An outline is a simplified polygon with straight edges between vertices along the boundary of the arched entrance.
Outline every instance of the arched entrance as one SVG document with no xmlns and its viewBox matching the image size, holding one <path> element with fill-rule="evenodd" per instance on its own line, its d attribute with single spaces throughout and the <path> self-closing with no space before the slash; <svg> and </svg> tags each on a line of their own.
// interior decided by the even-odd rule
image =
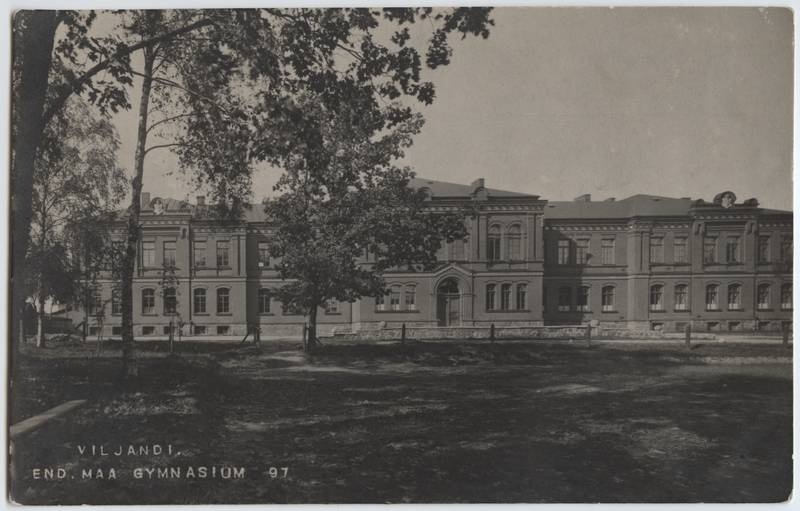
<svg viewBox="0 0 800 511">
<path fill-rule="evenodd" d="M 453 326 L 460 325 L 461 321 L 461 294 L 458 282 L 455 278 L 447 278 L 438 285 L 437 292 L 437 320 L 439 326 Z"/>
</svg>

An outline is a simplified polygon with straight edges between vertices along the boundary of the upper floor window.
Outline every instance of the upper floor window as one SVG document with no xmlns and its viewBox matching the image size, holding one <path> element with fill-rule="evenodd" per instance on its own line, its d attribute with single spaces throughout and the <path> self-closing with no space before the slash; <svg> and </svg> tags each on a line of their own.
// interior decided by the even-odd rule
<svg viewBox="0 0 800 511">
<path fill-rule="evenodd" d="M 610 312 L 615 310 L 615 286 L 603 286 L 601 296 L 602 301 L 601 306 L 603 312 Z"/>
<path fill-rule="evenodd" d="M 175 314 L 177 310 L 177 295 L 175 287 L 169 287 L 164 289 L 163 294 L 163 307 L 165 315 Z"/>
<path fill-rule="evenodd" d="M 589 311 L 589 292 L 590 288 L 586 286 L 580 286 L 577 290 L 576 304 L 578 312 L 579 311 L 585 312 Z"/>
<path fill-rule="evenodd" d="M 770 308 L 771 294 L 771 285 L 767 283 L 763 283 L 758 286 L 757 291 L 757 308 L 760 310 L 765 310 Z"/>
<path fill-rule="evenodd" d="M 217 268 L 225 268 L 230 266 L 229 251 L 229 241 L 217 241 Z"/>
<path fill-rule="evenodd" d="M 791 263 L 793 259 L 793 239 L 789 236 L 783 236 L 781 240 L 781 261 L 785 263 Z"/>
<path fill-rule="evenodd" d="M 740 245 L 740 237 L 729 237 L 726 241 L 726 262 L 730 264 L 733 263 L 737 263 L 741 262 Z"/>
<path fill-rule="evenodd" d="M 567 312 L 571 310 L 571 288 L 567 286 L 563 286 L 559 288 L 558 295 L 558 312 Z"/>
<path fill-rule="evenodd" d="M 206 308 L 206 290 L 203 288 L 196 288 L 193 292 L 193 305 L 195 314 L 205 314 L 207 309 Z"/>
<path fill-rule="evenodd" d="M 719 286 L 715 284 L 710 284 L 706 286 L 705 298 L 706 306 L 706 310 L 719 310 Z"/>
<path fill-rule="evenodd" d="M 271 311 L 271 294 L 270 289 L 266 288 L 260 288 L 258 294 L 259 314 L 269 314 Z"/>
<path fill-rule="evenodd" d="M 664 311 L 664 295 L 663 290 L 665 286 L 658 284 L 650 286 L 650 311 Z"/>
<path fill-rule="evenodd" d="M 790 283 L 784 283 L 781 287 L 781 310 L 791 310 L 793 307 L 793 285 Z"/>
<path fill-rule="evenodd" d="M 111 313 L 114 315 L 118 315 L 122 313 L 121 298 L 121 289 L 118 287 L 113 287 L 111 297 Z"/>
<path fill-rule="evenodd" d="M 325 302 L 325 314 L 339 314 L 339 302 L 335 299 L 330 299 Z"/>
<path fill-rule="evenodd" d="M 147 288 L 142 290 L 141 294 L 142 302 L 142 314 L 155 314 L 155 289 Z"/>
<path fill-rule="evenodd" d="M 742 310 L 741 291 L 741 285 L 737 284 L 730 284 L 728 287 L 728 310 Z"/>
<path fill-rule="evenodd" d="M 511 284 L 501 284 L 501 310 L 510 310 L 511 294 Z"/>
<path fill-rule="evenodd" d="M 496 310 L 496 284 L 488 284 L 486 287 L 486 310 Z"/>
<path fill-rule="evenodd" d="M 683 264 L 688 263 L 688 243 L 687 238 L 683 237 L 676 237 L 673 242 L 673 258 L 675 264 Z"/>
<path fill-rule="evenodd" d="M 611 238 L 601 240 L 601 257 L 603 265 L 611 265 L 615 264 L 615 239 Z"/>
<path fill-rule="evenodd" d="M 230 312 L 230 290 L 227 288 L 218 288 L 217 291 L 217 314 L 226 314 Z"/>
<path fill-rule="evenodd" d="M 558 249 L 557 260 L 559 265 L 568 265 L 570 262 L 570 239 L 558 239 L 558 244 L 557 251 Z"/>
<path fill-rule="evenodd" d="M 258 242 L 258 267 L 263 268 L 269 267 L 270 259 L 269 251 L 269 247 L 268 243 L 264 242 Z"/>
<path fill-rule="evenodd" d="M 583 265 L 588 264 L 589 252 L 589 239 L 577 239 L 576 242 L 576 264 Z"/>
<path fill-rule="evenodd" d="M 522 260 L 521 243 L 521 229 L 519 225 L 511 225 L 508 230 L 507 235 L 507 240 L 508 260 Z"/>
<path fill-rule="evenodd" d="M 770 241 L 771 237 L 768 235 L 762 235 L 758 237 L 758 263 L 766 263 L 770 262 Z"/>
<path fill-rule="evenodd" d="M 684 311 L 688 310 L 688 286 L 685 284 L 677 284 L 674 289 L 674 310 L 679 311 Z"/>
<path fill-rule="evenodd" d="M 517 284 L 516 289 L 516 310 L 525 310 L 527 307 L 527 284 Z"/>
<path fill-rule="evenodd" d="M 176 241 L 164 241 L 163 246 L 163 263 L 164 267 L 171 268 L 176 266 Z"/>
<path fill-rule="evenodd" d="M 501 241 L 500 228 L 497 226 L 490 226 L 487 239 L 487 257 L 489 261 L 496 261 L 501 259 Z"/>
<path fill-rule="evenodd" d="M 142 264 L 143 268 L 151 268 L 156 267 L 155 256 L 155 242 L 150 241 L 142 242 Z"/>
<path fill-rule="evenodd" d="M 705 264 L 713 264 L 717 262 L 717 237 L 704 237 L 704 243 L 703 260 Z"/>
<path fill-rule="evenodd" d="M 207 263 L 206 254 L 206 241 L 196 241 L 193 243 L 194 257 L 194 263 L 195 267 L 206 267 Z"/>
<path fill-rule="evenodd" d="M 661 237 L 655 237 L 650 239 L 650 262 L 653 264 L 662 264 L 664 261 L 664 239 Z"/>
<path fill-rule="evenodd" d="M 398 286 L 393 286 L 390 290 L 390 299 L 391 309 L 396 311 L 401 309 L 401 288 Z"/>
<path fill-rule="evenodd" d="M 416 310 L 416 286 L 412 285 L 408 285 L 405 289 L 405 302 L 406 310 L 412 311 Z"/>
</svg>

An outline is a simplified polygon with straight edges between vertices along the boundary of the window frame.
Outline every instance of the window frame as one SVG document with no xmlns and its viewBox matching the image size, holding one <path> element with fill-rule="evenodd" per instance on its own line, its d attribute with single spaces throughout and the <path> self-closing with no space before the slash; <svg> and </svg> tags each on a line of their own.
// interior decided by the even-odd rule
<svg viewBox="0 0 800 511">
<path fill-rule="evenodd" d="M 258 290 L 258 308 L 259 314 L 265 315 L 268 314 L 272 314 L 271 309 L 272 294 L 271 289 L 264 287 L 260 287 Z M 266 307 L 264 306 L 266 303 Z"/>
<path fill-rule="evenodd" d="M 601 289 L 601 312 L 616 312 L 616 295 L 615 291 L 617 286 L 611 285 L 604 285 Z M 610 300 L 606 299 L 610 296 Z"/>
<path fill-rule="evenodd" d="M 140 293 L 141 305 L 141 315 L 156 315 L 155 300 L 155 288 L 142 288 Z M 146 300 L 151 303 L 148 304 Z"/>
<path fill-rule="evenodd" d="M 666 309 L 665 305 L 664 284 L 657 283 L 655 284 L 651 284 L 649 288 L 649 312 L 664 312 Z M 654 301 L 654 297 L 658 297 L 658 299 Z"/>
<path fill-rule="evenodd" d="M 216 307 L 217 315 L 226 315 L 230 314 L 230 288 L 226 287 L 221 287 L 216 289 Z M 222 307 L 223 303 L 226 306 Z"/>
<path fill-rule="evenodd" d="M 193 302 L 192 306 L 193 314 L 207 314 L 207 290 L 204 288 L 194 288 L 192 292 L 192 296 Z M 198 310 L 198 297 L 202 294 L 202 310 Z"/>
</svg>

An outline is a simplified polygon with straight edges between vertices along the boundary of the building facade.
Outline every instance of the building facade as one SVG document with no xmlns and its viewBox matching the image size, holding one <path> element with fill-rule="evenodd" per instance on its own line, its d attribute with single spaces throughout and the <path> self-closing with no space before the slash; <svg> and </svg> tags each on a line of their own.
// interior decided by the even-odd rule
<svg viewBox="0 0 800 511">
<path fill-rule="evenodd" d="M 388 295 L 346 303 L 330 302 L 318 312 L 319 333 L 401 326 L 563 325 L 592 322 L 628 329 L 680 331 L 688 324 L 701 331 L 778 330 L 792 318 L 792 212 L 760 208 L 755 198 L 738 203 L 732 192 L 723 192 L 710 201 L 637 195 L 621 200 L 592 201 L 588 194 L 570 202 L 547 201 L 538 196 L 487 188 L 482 178 L 466 186 L 416 178 L 410 185 L 427 191 L 433 211 L 447 211 L 469 205 L 476 214 L 467 219 L 467 238 L 443 246 L 438 253 L 439 267 L 429 272 L 386 271 Z M 265 338 L 300 337 L 306 317 L 285 311 L 272 295 L 283 284 L 268 253 L 272 227 L 258 205 L 248 210 L 242 223 L 223 225 L 206 217 L 203 198 L 193 204 L 143 195 L 142 234 L 134 284 L 134 333 L 136 337 L 164 336 L 178 323 L 184 336 L 241 337 L 257 325 Z M 89 334 L 119 335 L 121 327 L 120 307 L 113 280 L 100 278 L 88 324 Z M 80 322 L 86 313 L 73 310 L 73 321 Z M 111 235 L 123 237 L 123 223 Z"/>
</svg>

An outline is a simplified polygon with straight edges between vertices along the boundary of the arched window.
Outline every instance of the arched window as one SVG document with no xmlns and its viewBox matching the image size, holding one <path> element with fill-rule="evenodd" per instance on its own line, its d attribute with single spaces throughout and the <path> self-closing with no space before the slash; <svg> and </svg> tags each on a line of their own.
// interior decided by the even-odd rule
<svg viewBox="0 0 800 511">
<path fill-rule="evenodd" d="M 786 283 L 781 285 L 781 310 L 791 310 L 793 307 L 793 285 L 790 283 Z"/>
<path fill-rule="evenodd" d="M 677 284 L 674 289 L 674 311 L 684 311 L 688 310 L 688 286 L 684 284 Z"/>
<path fill-rule="evenodd" d="M 218 288 L 217 291 L 217 314 L 228 314 L 230 311 L 230 290 L 227 288 Z"/>
<path fill-rule="evenodd" d="M 500 227 L 494 225 L 489 228 L 487 240 L 487 259 L 490 261 L 496 261 L 501 259 L 501 255 L 500 251 L 501 245 L 501 240 Z"/>
<path fill-rule="evenodd" d="M 486 310 L 496 310 L 496 284 L 488 284 L 486 287 Z"/>
<path fill-rule="evenodd" d="M 558 312 L 569 312 L 571 308 L 571 302 L 572 296 L 571 288 L 567 286 L 563 286 L 559 288 L 558 295 Z"/>
<path fill-rule="evenodd" d="M 706 310 L 719 310 L 719 286 L 715 284 L 710 284 L 706 286 L 705 298 L 706 304 Z"/>
<path fill-rule="evenodd" d="M 207 310 L 206 307 L 206 289 L 202 288 L 196 288 L 193 292 L 193 309 L 195 314 L 205 314 Z"/>
<path fill-rule="evenodd" d="M 155 314 L 155 290 L 148 288 L 142 290 L 142 314 Z"/>
<path fill-rule="evenodd" d="M 604 286 L 602 289 L 602 312 L 611 312 L 615 310 L 615 290 L 614 286 Z"/>
<path fill-rule="evenodd" d="M 397 311 L 401 309 L 401 290 L 400 286 L 392 286 L 390 289 L 390 298 L 391 310 Z"/>
<path fill-rule="evenodd" d="M 757 291 L 757 308 L 760 310 L 765 310 L 770 308 L 771 296 L 771 285 L 767 283 L 763 283 L 758 286 Z"/>
<path fill-rule="evenodd" d="M 509 260 L 517 261 L 522 259 L 521 242 L 521 230 L 520 226 L 515 224 L 509 227 L 507 233 L 507 252 Z"/>
<path fill-rule="evenodd" d="M 728 310 L 742 310 L 741 291 L 741 285 L 737 284 L 730 284 L 728 287 Z"/>
<path fill-rule="evenodd" d="M 527 284 L 517 284 L 516 289 L 516 310 L 527 310 Z"/>
<path fill-rule="evenodd" d="M 405 289 L 405 306 L 406 310 L 412 311 L 416 310 L 416 285 L 408 285 Z"/>
<path fill-rule="evenodd" d="M 650 311 L 664 311 L 664 302 L 663 285 L 658 284 L 650 286 Z"/>
<path fill-rule="evenodd" d="M 501 284 L 501 310 L 510 310 L 511 294 L 511 284 Z"/>
<path fill-rule="evenodd" d="M 590 310 L 589 305 L 589 295 L 590 289 L 586 286 L 580 286 L 577 291 L 576 304 L 578 311 L 586 312 Z"/>
<path fill-rule="evenodd" d="M 164 315 L 168 315 L 175 314 L 177 310 L 177 298 L 176 289 L 173 287 L 169 287 L 164 289 L 163 296 L 163 305 Z"/>
<path fill-rule="evenodd" d="M 259 314 L 271 314 L 271 294 L 270 289 L 266 288 L 259 288 L 258 294 Z"/>
</svg>

